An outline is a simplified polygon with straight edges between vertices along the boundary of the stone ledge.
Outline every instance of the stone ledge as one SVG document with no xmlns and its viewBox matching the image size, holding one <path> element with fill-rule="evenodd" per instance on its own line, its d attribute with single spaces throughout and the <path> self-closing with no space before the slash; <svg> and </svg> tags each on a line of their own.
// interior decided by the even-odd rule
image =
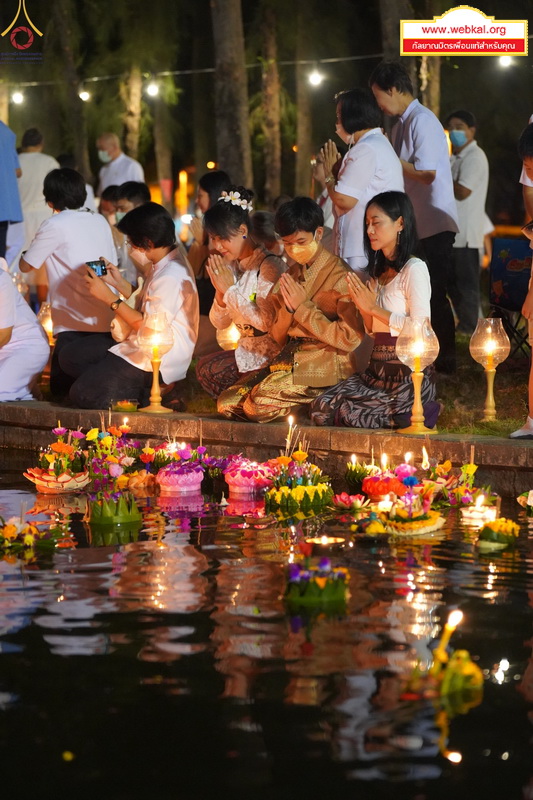
<svg viewBox="0 0 533 800">
<path fill-rule="evenodd" d="M 372 451 L 377 461 L 384 451 L 397 464 L 406 451 L 413 452 L 415 464 L 422 459 L 422 446 L 425 445 L 430 455 L 441 461 L 448 459 L 456 466 L 470 461 L 470 447 L 475 446 L 475 461 L 479 466 L 479 484 L 491 484 L 494 490 L 505 496 L 511 496 L 533 488 L 533 441 L 519 441 L 495 437 L 448 434 L 437 434 L 425 437 L 404 435 L 389 431 L 301 426 L 300 431 L 309 441 L 316 460 L 328 474 L 335 478 L 342 478 L 351 453 L 369 461 Z M 263 460 L 278 455 L 285 445 L 287 422 L 278 422 L 265 425 L 221 419 L 214 415 L 197 416 L 170 412 L 163 415 L 153 415 L 136 412 L 128 414 L 134 437 L 142 441 L 161 442 L 168 438 L 206 445 L 215 456 L 239 451 L 252 459 Z M 87 428 L 122 424 L 124 413 L 74 409 L 45 402 L 26 402 L 0 403 L 0 446 L 24 449 L 36 449 L 49 443 L 51 439 L 50 431 L 59 421 L 67 428 Z"/>
</svg>

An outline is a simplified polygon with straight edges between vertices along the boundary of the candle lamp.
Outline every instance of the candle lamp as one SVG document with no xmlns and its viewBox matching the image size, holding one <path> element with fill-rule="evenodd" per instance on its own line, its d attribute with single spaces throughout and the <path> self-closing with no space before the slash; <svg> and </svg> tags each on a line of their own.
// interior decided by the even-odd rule
<svg viewBox="0 0 533 800">
<path fill-rule="evenodd" d="M 421 397 L 421 389 L 424 376 L 423 369 L 433 363 L 439 352 L 439 344 L 428 317 L 406 317 L 402 330 L 396 342 L 396 354 L 399 360 L 411 368 L 414 393 L 414 398 L 411 417 L 411 425 L 406 428 L 397 430 L 399 433 L 418 434 L 433 434 L 437 432 L 436 428 L 430 429 L 425 426 L 423 408 Z"/>
<path fill-rule="evenodd" d="M 162 356 L 171 350 L 173 342 L 172 329 L 164 312 L 158 311 L 146 314 L 137 334 L 137 340 L 140 348 L 149 358 L 152 366 L 153 376 L 149 405 L 138 410 L 147 413 L 169 413 L 169 410 L 161 405 L 161 395 L 159 377 L 159 371 Z"/>
<path fill-rule="evenodd" d="M 497 517 L 497 507 L 495 506 L 485 505 L 485 495 L 480 495 L 477 499 L 475 504 L 461 509 L 461 514 L 462 520 L 466 525 L 481 527 L 485 522 L 495 520 Z"/>
<path fill-rule="evenodd" d="M 471 338 L 469 347 L 472 358 L 483 366 L 485 372 L 487 387 L 486 397 L 482 421 L 487 422 L 496 420 L 496 409 L 493 390 L 496 367 L 508 357 L 510 350 L 510 343 L 509 338 L 503 326 L 502 318 L 488 318 L 486 319 L 479 319 L 475 330 Z"/>
<path fill-rule="evenodd" d="M 41 304 L 37 317 L 37 318 L 43 327 L 48 338 L 49 346 L 53 347 L 55 343 L 55 339 L 53 333 L 53 326 L 50 303 L 46 302 Z"/>
<path fill-rule="evenodd" d="M 223 329 L 217 329 L 216 334 L 216 341 L 223 350 L 233 350 L 237 348 L 241 335 L 241 334 L 235 323 L 231 323 L 229 326 Z"/>
<path fill-rule="evenodd" d="M 326 550 L 337 549 L 345 545 L 345 537 L 336 537 L 323 535 L 305 539 L 306 543 L 313 545 L 313 550 L 323 554 Z"/>
<path fill-rule="evenodd" d="M 434 650 L 433 655 L 434 659 L 432 669 L 429 671 L 434 674 L 439 672 L 443 664 L 447 662 L 448 656 L 446 649 L 454 632 L 463 619 L 463 612 L 459 610 L 454 610 L 449 615 L 436 649 Z"/>
</svg>

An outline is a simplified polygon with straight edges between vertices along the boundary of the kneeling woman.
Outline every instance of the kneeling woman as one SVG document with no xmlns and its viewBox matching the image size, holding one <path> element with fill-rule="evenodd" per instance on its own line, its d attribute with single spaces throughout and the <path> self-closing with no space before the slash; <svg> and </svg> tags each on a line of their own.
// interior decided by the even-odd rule
<svg viewBox="0 0 533 800">
<path fill-rule="evenodd" d="M 395 351 L 396 340 L 407 316 L 430 317 L 430 279 L 426 264 L 413 255 L 418 243 L 413 207 L 407 195 L 402 192 L 390 191 L 375 196 L 366 206 L 364 243 L 369 262 L 370 280 L 366 286 L 355 274 L 349 276 L 350 295 L 361 313 L 367 330 L 374 338 L 374 347 L 369 366 L 364 373 L 355 375 L 333 387 L 316 399 L 311 408 L 311 418 L 315 425 L 338 425 L 367 428 L 389 428 L 409 424 L 413 398 L 411 370 L 397 359 Z M 426 368 L 422 388 L 422 397 L 426 426 L 435 427 L 440 406 L 435 400 L 436 392 L 433 367 Z"/>
<path fill-rule="evenodd" d="M 121 275 L 117 268 L 108 262 L 105 280 L 88 271 L 85 279 L 89 294 L 114 310 L 118 318 L 131 329 L 126 339 L 107 350 L 80 353 L 75 343 L 69 344 L 61 351 L 60 362 L 65 372 L 76 378 L 70 390 L 70 398 L 77 407 L 107 409 L 113 398 L 133 398 L 143 404 L 148 401 L 152 377 L 152 370 L 149 358 L 138 345 L 137 336 L 144 314 L 154 310 L 165 312 L 173 334 L 173 343 L 170 351 L 162 356 L 160 372 L 163 381 L 168 384 L 185 378 L 193 353 L 198 327 L 198 296 L 195 281 L 191 271 L 180 262 L 176 245 L 174 221 L 162 206 L 149 202 L 132 210 L 118 223 L 118 228 L 127 237 L 130 247 L 136 251 L 136 259 L 148 265 L 142 290 L 138 295 L 135 308 L 131 308 L 118 297 L 111 287 L 128 299 L 134 289 Z"/>
<path fill-rule="evenodd" d="M 239 416 L 260 422 L 268 422 L 308 404 L 328 386 L 332 385 L 351 372 L 349 354 L 360 343 L 363 327 L 359 315 L 348 294 L 347 276 L 350 269 L 341 259 L 325 250 L 319 242 L 323 232 L 324 219 L 322 209 L 310 198 L 298 197 L 278 208 L 275 220 L 276 233 L 281 237 L 287 254 L 294 262 L 266 299 L 272 321 L 269 333 L 282 349 L 269 366 L 244 378 L 221 395 L 218 402 L 218 411 L 228 417 Z"/>
<path fill-rule="evenodd" d="M 264 367 L 279 351 L 279 347 L 269 334 L 269 321 L 267 298 L 286 266 L 283 260 L 269 252 L 254 236 L 251 216 L 253 192 L 242 187 L 232 187 L 229 193 L 223 192 L 218 201 L 205 212 L 204 223 L 212 252 L 207 261 L 207 270 L 215 290 L 215 296 L 210 312 L 210 320 L 217 330 L 227 328 L 233 321 L 240 332 L 241 337 L 236 350 L 213 353 L 201 358 L 197 366 L 197 377 L 203 389 L 216 399 L 226 389 L 234 384 L 243 374 Z"/>
</svg>

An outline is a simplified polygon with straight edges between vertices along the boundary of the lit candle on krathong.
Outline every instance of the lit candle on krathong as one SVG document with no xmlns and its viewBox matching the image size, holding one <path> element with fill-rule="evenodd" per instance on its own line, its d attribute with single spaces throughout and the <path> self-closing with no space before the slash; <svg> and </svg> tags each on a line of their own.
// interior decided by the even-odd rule
<svg viewBox="0 0 533 800">
<path fill-rule="evenodd" d="M 476 503 L 472 506 L 465 507 L 460 509 L 463 522 L 470 525 L 477 525 L 481 526 L 484 522 L 496 520 L 497 516 L 497 507 L 495 506 L 485 505 L 486 497 L 482 494 L 476 499 Z"/>
<path fill-rule="evenodd" d="M 388 513 L 390 512 L 394 503 L 392 498 L 393 496 L 390 492 L 386 497 L 379 501 L 377 507 L 379 512 Z"/>
<path fill-rule="evenodd" d="M 446 649 L 454 632 L 463 619 L 463 612 L 459 610 L 454 610 L 449 615 L 437 647 L 434 652 L 434 661 L 446 662 L 447 658 Z"/>
<path fill-rule="evenodd" d="M 423 470 L 428 470 L 430 466 L 430 464 L 428 454 L 426 449 L 424 445 L 422 448 L 422 452 L 423 456 L 422 465 L 421 465 Z"/>
<path fill-rule="evenodd" d="M 124 434 L 128 433 L 131 429 L 131 428 L 128 424 L 128 417 L 124 417 L 122 425 L 119 426 L 119 430 Z"/>
<path fill-rule="evenodd" d="M 352 454 L 351 457 L 351 465 L 354 466 L 357 464 L 357 456 L 354 454 Z"/>
<path fill-rule="evenodd" d="M 381 457 L 381 467 L 383 472 L 387 471 L 388 465 L 388 455 L 384 452 Z"/>
<path fill-rule="evenodd" d="M 306 538 L 305 541 L 309 544 L 311 544 L 320 548 L 329 548 L 344 545 L 345 541 L 346 541 L 344 537 L 336 537 L 323 535 L 316 537 L 310 538 Z"/>
</svg>

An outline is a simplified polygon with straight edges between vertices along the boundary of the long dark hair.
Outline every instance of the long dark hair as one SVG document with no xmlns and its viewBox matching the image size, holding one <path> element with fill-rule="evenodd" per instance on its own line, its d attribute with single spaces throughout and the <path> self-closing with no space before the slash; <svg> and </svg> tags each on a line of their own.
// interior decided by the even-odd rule
<svg viewBox="0 0 533 800">
<path fill-rule="evenodd" d="M 364 222 L 364 247 L 368 262 L 368 269 L 371 277 L 378 277 L 391 267 L 397 272 L 401 270 L 410 257 L 415 254 L 419 247 L 419 243 L 413 206 L 409 198 L 405 193 L 397 191 L 388 191 L 377 195 L 368 202 L 365 209 Z M 403 229 L 392 260 L 388 260 L 381 250 L 375 252 L 371 246 L 367 231 L 366 219 L 368 208 L 373 205 L 379 207 L 391 220 L 396 221 L 399 217 L 403 217 Z"/>
<path fill-rule="evenodd" d="M 219 237 L 226 240 L 237 233 L 242 224 L 249 230 L 250 224 L 249 214 L 250 206 L 244 207 L 236 202 L 232 202 L 230 198 L 230 194 L 239 194 L 238 201 L 244 201 L 251 202 L 254 195 L 253 191 L 240 186 L 231 186 L 227 194 L 227 199 L 221 198 L 212 206 L 207 210 L 204 216 L 204 227 L 208 235 Z"/>
</svg>

